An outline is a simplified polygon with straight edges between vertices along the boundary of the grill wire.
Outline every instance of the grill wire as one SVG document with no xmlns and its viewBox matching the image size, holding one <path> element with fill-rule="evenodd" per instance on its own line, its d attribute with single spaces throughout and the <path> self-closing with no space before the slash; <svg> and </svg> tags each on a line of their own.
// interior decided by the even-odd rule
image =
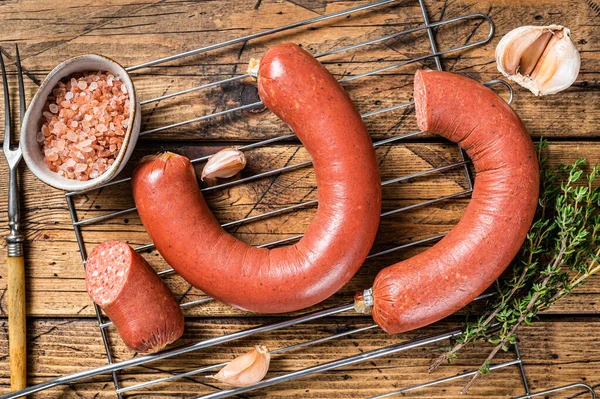
<svg viewBox="0 0 600 399">
<path fill-rule="evenodd" d="M 269 332 L 353 310 L 352 303 L 313 312 L 271 324 L 267 324 L 177 347 L 157 353 L 115 362 L 106 331 L 113 324 L 103 316 L 99 308 L 94 304 L 96 315 L 108 361 L 107 365 L 50 380 L 0 397 L 5 399 L 21 397 L 60 385 L 79 381 L 103 374 L 111 373 L 118 399 L 126 392 L 141 390 L 157 384 L 208 372 L 222 367 L 227 363 L 220 363 L 124 387 L 120 384 L 117 372 L 148 363 L 173 357 L 261 333 Z M 431 50 L 429 54 L 363 73 L 342 78 L 339 82 L 343 83 L 382 73 L 416 62 L 433 59 L 437 69 L 442 70 L 440 56 L 474 47 L 488 42 L 494 34 L 494 24 L 488 15 L 475 13 L 431 23 L 423 0 L 418 0 L 422 15 L 423 25 L 371 40 L 317 54 L 316 58 L 325 57 L 422 31 L 427 33 Z M 369 360 L 448 340 L 459 335 L 461 330 L 453 330 L 438 334 L 406 341 L 276 376 L 264 380 L 252 386 L 222 390 L 198 397 L 204 399 L 224 398 Z M 372 3 L 298 22 L 126 68 L 128 72 L 157 65 L 296 28 L 396 3 L 403 0 L 381 0 Z M 481 20 L 489 25 L 489 33 L 484 39 L 441 51 L 436 46 L 434 28 L 466 20 Z M 469 161 L 464 153 L 460 150 L 461 161 L 384 181 L 383 186 L 397 183 L 457 168 L 463 169 L 468 188 L 463 191 L 396 209 L 383 212 L 381 218 L 455 198 L 468 197 L 473 189 L 473 181 L 468 168 Z M 87 219 L 79 219 L 73 198 L 79 195 L 128 182 L 132 178 L 122 178 L 93 189 L 65 194 L 74 230 L 84 266 L 87 258 L 86 246 L 82 234 L 83 227 L 135 212 L 135 207 Z M 587 384 L 577 383 L 532 393 L 529 388 L 518 346 L 514 345 L 515 359 L 491 366 L 490 371 L 517 365 L 525 394 L 513 399 L 520 399 L 544 396 L 560 391 L 577 388 L 587 390 L 592 398 L 596 398 L 594 390 Z M 241 178 L 237 180 L 203 188 L 203 192 L 217 190 L 310 166 L 311 160 Z M 372 324 L 274 350 L 270 353 L 275 355 L 375 329 L 378 325 Z M 260 101 L 191 119 L 143 131 L 140 135 L 152 134 L 187 124 L 199 122 L 260 106 Z M 222 224 L 226 228 L 317 205 L 316 199 Z M 143 105 L 245 79 L 251 75 L 241 74 L 229 78 L 143 101 Z M 453 376 L 403 388 L 370 398 L 374 399 L 392 396 L 472 376 L 478 371 L 474 370 Z M 438 235 L 369 254 L 368 259 L 418 245 L 436 242 L 445 235 Z M 280 136 L 240 146 L 239 150 L 246 151 L 295 138 L 294 133 Z M 374 147 L 392 144 L 419 135 L 420 130 L 373 142 Z M 363 119 L 412 106 L 412 101 L 362 114 Z M 290 243 L 300 239 L 302 234 L 259 245 L 259 247 L 270 247 Z M 496 80 L 484 83 L 488 85 L 501 84 L 509 91 L 509 104 L 513 98 L 512 87 L 503 81 Z M 209 302 L 211 298 L 202 299 L 181 303 L 182 307 L 196 306 Z M 154 249 L 152 242 L 135 248 L 136 252 Z M 206 161 L 211 155 L 190 160 L 195 164 Z M 162 276 L 172 274 L 174 270 L 169 268 L 158 273 Z M 482 299 L 491 295 L 487 294 L 476 299 Z"/>
</svg>

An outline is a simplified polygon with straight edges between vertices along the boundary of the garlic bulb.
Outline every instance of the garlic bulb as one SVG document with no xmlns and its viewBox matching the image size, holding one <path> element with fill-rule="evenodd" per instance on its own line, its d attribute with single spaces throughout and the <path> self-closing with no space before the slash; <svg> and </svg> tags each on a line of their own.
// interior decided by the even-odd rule
<svg viewBox="0 0 600 399">
<path fill-rule="evenodd" d="M 495 55 L 498 69 L 502 74 L 511 80 L 528 89 L 537 96 L 557 93 L 571 86 L 576 79 L 580 68 L 580 56 L 571 39 L 569 29 L 559 25 L 551 25 L 549 26 L 525 26 L 512 30 L 502 38 L 497 47 Z"/>
<path fill-rule="evenodd" d="M 218 177 L 219 178 L 228 178 L 233 176 L 240 171 L 246 166 L 246 158 L 244 153 L 233 148 L 226 148 L 212 155 L 202 170 L 201 179 Z"/>
<path fill-rule="evenodd" d="M 212 377 L 220 381 L 236 387 L 250 386 L 262 380 L 266 374 L 268 370 L 270 362 L 270 354 L 268 349 L 264 346 L 260 345 L 256 345 L 252 351 L 238 357 L 228 364 L 215 375 Z"/>
</svg>

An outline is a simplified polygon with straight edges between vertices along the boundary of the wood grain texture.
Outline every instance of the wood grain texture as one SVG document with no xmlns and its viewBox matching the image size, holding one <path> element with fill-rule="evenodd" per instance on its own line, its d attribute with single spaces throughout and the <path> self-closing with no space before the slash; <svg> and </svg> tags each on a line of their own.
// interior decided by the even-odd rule
<svg viewBox="0 0 600 399">
<path fill-rule="evenodd" d="M 43 78 L 60 60 L 90 51 L 97 52 L 129 65 L 188 50 L 362 4 L 365 0 L 322 2 L 323 7 L 308 7 L 288 1 L 262 1 L 256 10 L 251 2 L 233 0 L 204 2 L 204 7 L 181 1 L 134 1 L 123 3 L 114 0 L 98 4 L 88 1 L 63 1 L 48 8 L 43 2 L 7 3 L 2 6 L 4 43 L 19 41 L 24 68 L 27 72 L 26 91 L 30 99 Z M 567 8 L 555 0 L 518 2 L 498 0 L 479 2 L 460 0 L 451 3 L 439 1 L 428 2 L 431 19 L 450 18 L 471 13 L 489 13 L 498 30 L 491 42 L 466 51 L 447 55 L 444 59 L 444 68 L 484 81 L 499 77 L 493 58 L 493 50 L 502 35 L 516 25 L 560 23 L 570 27 L 582 55 L 582 70 L 574 87 L 560 95 L 537 99 L 524 89 L 517 88 L 515 107 L 534 136 L 591 138 L 599 135 L 595 122 L 599 119 L 598 78 L 598 39 L 594 32 L 594 18 L 598 16 L 582 0 Z M 249 58 L 260 57 L 271 44 L 294 40 L 312 52 L 318 53 L 368 40 L 418 26 L 422 22 L 417 1 L 407 0 L 370 12 L 365 12 L 308 27 L 299 28 L 265 39 L 259 39 L 162 65 L 133 72 L 135 83 L 141 99 L 152 98 L 245 72 Z M 147 105 L 144 109 L 143 127 L 149 129 L 256 101 L 256 90 L 246 83 L 233 83 L 225 86 Z M 273 115 L 237 114 L 184 126 L 148 136 L 146 140 L 249 140 L 275 136 L 287 130 Z M 421 31 L 356 51 L 346 52 L 323 58 L 325 65 L 340 79 L 428 54 L 430 50 L 425 32 Z M 392 70 L 374 77 L 355 80 L 345 85 L 362 113 L 403 102 L 411 97 L 414 69 L 434 66 L 430 59 Z M 436 28 L 440 51 L 451 48 L 484 38 L 489 30 L 487 24 L 475 19 Z M 416 128 L 414 117 L 408 116 L 399 123 L 398 116 L 389 114 L 367 122 L 374 137 L 379 138 Z M 14 59 L 14 49 L 8 45 L 3 50 L 10 60 Z"/>
<path fill-rule="evenodd" d="M 61 191 L 49 189 L 25 171 L 23 184 L 31 195 L 24 198 L 23 205 L 27 244 L 28 314 L 32 316 L 92 316 L 94 312 L 91 301 L 85 291 L 84 275 L 75 235 L 64 196 Z M 225 223 L 275 210 L 304 201 L 318 199 L 312 167 L 307 167 L 295 171 L 207 193 L 207 199 L 221 222 Z M 468 200 L 464 197 L 400 213 L 383 218 L 373 253 L 447 232 L 459 221 Z M 411 143 L 393 145 L 377 150 L 383 181 L 460 161 L 460 156 L 455 146 L 440 143 Z M 467 185 L 462 168 L 451 170 L 386 186 L 383 192 L 383 211 L 405 207 L 421 202 L 464 191 Z M 256 245 L 302 234 L 312 219 L 316 208 L 308 208 L 229 228 L 240 239 Z M 98 243 L 108 239 L 124 240 L 136 247 L 150 242 L 136 213 L 132 212 L 99 223 L 83 226 L 82 233 L 88 254 Z M 134 207 L 128 182 L 73 198 L 80 221 Z M 252 150 L 247 153 L 248 165 L 241 176 L 252 176 L 259 172 L 306 161 L 309 157 L 302 147 L 290 144 Z M 369 260 L 350 283 L 339 293 L 318 307 L 350 301 L 356 290 L 368 288 L 380 269 L 423 250 L 424 245 Z M 593 279 L 568 298 L 551 309 L 553 313 L 599 313 L 600 280 Z M 551 144 L 549 158 L 552 163 L 571 161 L 583 155 L 600 160 L 600 143 L 561 143 Z M 177 276 L 166 278 L 178 298 L 184 302 L 200 299 L 205 296 Z M 215 302 L 186 310 L 188 315 L 239 315 L 243 313 Z M 194 157 L 213 152 L 221 147 L 175 145 L 167 148 Z M 143 254 L 158 271 L 168 267 L 156 251 Z M 5 210 L 5 204 L 0 204 L 0 228 L 6 229 Z M 137 156 L 157 150 L 153 147 L 141 151 Z M 3 313 L 6 308 L 6 297 L 0 302 Z M 6 182 L 0 189 L 6 192 Z M 6 272 L 0 268 L 0 277 Z"/>
<path fill-rule="evenodd" d="M 10 1 L 0 2 L 0 44 L 8 62 L 11 95 L 16 92 L 13 42 L 18 42 L 26 78 L 26 94 L 29 101 L 48 72 L 61 60 L 91 51 L 106 55 L 127 66 L 366 3 L 366 0 L 203 0 L 112 0 Z M 47 187 L 23 169 L 21 180 L 26 246 L 30 384 L 107 363 L 90 299 L 85 292 L 82 263 L 63 193 Z M 488 13 L 495 23 L 496 35 L 488 44 L 442 57 L 444 68 L 483 81 L 498 78 L 492 52 L 503 34 L 520 25 L 560 23 L 571 28 L 574 41 L 581 52 L 582 68 L 575 86 L 560 95 L 536 99 L 526 90 L 517 87 L 514 107 L 533 136 L 553 139 L 549 159 L 554 165 L 586 156 L 591 160 L 600 160 L 600 99 L 598 95 L 600 72 L 598 13 L 582 0 L 568 4 L 554 0 L 453 0 L 425 0 L 432 21 L 473 13 Z M 136 89 L 144 100 L 244 73 L 250 57 L 259 57 L 273 44 L 293 40 L 315 54 L 419 26 L 422 21 L 417 0 L 405 0 L 382 8 L 256 40 L 133 73 Z M 600 347 L 596 332 L 600 324 L 600 279 L 594 279 L 555 306 L 541 321 L 521 331 L 520 344 L 531 386 L 535 390 L 581 381 L 599 385 L 597 374 Z M 478 366 L 485 355 L 486 347 L 471 348 L 458 362 L 429 377 L 424 371 L 441 348 L 431 346 L 250 394 L 243 397 L 304 398 L 364 398 L 405 386 L 453 375 Z M 187 125 L 143 137 L 125 176 L 140 156 L 169 148 L 193 157 L 211 154 L 225 145 L 259 140 L 290 133 L 269 111 L 254 110 Z M 206 194 L 219 220 L 226 222 L 318 198 L 311 167 Z M 257 101 L 256 90 L 249 82 L 240 82 L 143 106 L 143 125 L 146 130 Z M 459 219 L 469 199 L 461 198 L 383 218 L 374 252 L 448 231 Z M 446 329 L 461 320 L 457 317 L 416 332 L 391 337 L 375 330 L 274 359 L 272 375 L 355 354 Z M 321 61 L 340 79 L 427 54 L 431 50 L 424 31 L 356 51 L 325 57 Z M 406 142 L 377 149 L 384 180 L 460 161 L 456 147 L 424 133 Z M 360 111 L 365 113 L 411 100 L 413 71 L 435 66 L 431 59 L 344 84 Z M 385 211 L 466 190 L 467 183 L 460 168 L 387 186 L 383 191 Z M 253 317 L 214 302 L 186 309 L 187 329 L 182 344 L 247 328 L 274 319 Z M 134 369 L 120 378 L 127 385 L 216 362 L 230 360 L 256 342 L 244 340 L 202 352 Z M 303 233 L 315 213 L 311 208 L 231 228 L 232 233 L 249 243 L 259 244 Z M 368 324 L 370 319 L 349 314 L 259 337 L 261 342 L 274 349 Z M 135 212 L 82 228 L 87 251 L 105 239 L 120 239 L 139 246 L 149 241 Z M 124 184 L 74 197 L 79 220 L 88 219 L 133 206 L 129 184 Z M 309 160 L 308 155 L 294 140 L 247 152 L 249 165 L 242 176 Z M 420 246 L 369 260 L 347 287 L 316 309 L 349 302 L 355 290 L 369 287 L 379 269 L 427 248 Z M 397 136 L 417 129 L 413 110 L 409 108 L 365 119 L 374 140 Z M 177 398 L 204 394 L 219 385 L 204 377 L 193 377 L 136 393 L 130 397 Z M 472 398 L 502 398 L 523 394 L 514 366 L 485 379 L 472 390 Z M 487 33 L 487 25 L 475 19 L 435 29 L 440 50 L 482 39 Z M 108 377 L 98 377 L 88 384 L 73 384 L 34 396 L 42 398 L 115 398 L 114 388 Z M 0 264 L 0 394 L 9 390 L 6 269 Z M 409 393 L 408 397 L 459 398 L 460 383 L 454 382 L 435 388 Z M 166 279 L 180 301 L 187 302 L 205 297 L 175 275 Z M 6 179 L 0 178 L 0 235 L 6 235 Z M 131 356 L 113 329 L 109 329 L 110 341 L 118 360 Z M 155 251 L 143 254 L 158 271 L 168 267 Z M 0 161 L 0 176 L 6 176 L 6 165 Z M 574 397 L 579 391 L 571 391 L 559 397 Z"/>
<path fill-rule="evenodd" d="M 427 367 L 449 341 L 443 341 L 438 344 L 421 347 L 283 384 L 277 387 L 245 394 L 244 398 L 363 398 L 405 387 L 458 374 L 475 368 L 491 347 L 484 345 L 470 348 L 451 365 L 444 366 L 430 376 L 426 374 Z M 598 317 L 546 319 L 523 329 L 520 335 L 520 348 L 532 390 L 537 391 L 557 385 L 583 381 L 593 384 L 598 384 L 596 366 L 600 360 L 600 341 L 594 333 L 600 326 Z M 94 320 L 68 319 L 38 319 L 30 325 L 30 383 L 38 383 L 60 375 L 106 364 L 100 337 Z M 274 333 L 265 333 L 254 339 L 244 339 L 220 346 L 141 366 L 119 374 L 123 387 L 229 360 L 251 348 L 258 340 L 272 349 L 292 345 L 319 338 L 335 333 L 368 325 L 370 321 L 363 318 L 345 318 L 341 317 L 297 326 Z M 455 327 L 457 323 L 443 322 L 416 332 L 391 336 L 378 329 L 355 334 L 333 341 L 273 356 L 269 377 L 331 361 L 341 357 L 355 355 L 375 349 L 442 332 Z M 132 392 L 130 397 L 159 398 L 186 398 L 208 393 L 225 386 L 207 377 L 215 372 L 210 372 L 155 386 L 153 390 L 141 390 Z M 187 321 L 185 335 L 179 343 L 191 342 L 241 330 L 260 324 L 264 318 L 242 319 L 196 319 Z M 517 367 L 511 366 L 494 373 L 475 386 L 469 398 L 506 398 L 522 394 Z M 109 376 L 98 376 L 85 383 L 70 384 L 35 395 L 36 398 L 114 398 L 114 388 Z M 460 393 L 461 382 L 457 381 L 409 393 L 406 397 L 447 398 L 464 398 Z M 110 336 L 117 359 L 128 359 L 132 354 L 112 332 Z M 514 352 L 500 354 L 496 361 L 500 362 L 515 359 Z M 559 398 L 571 398 L 583 391 L 575 390 L 554 397 Z M 0 329 L 0 349 L 6 349 L 6 333 Z M 0 383 L 7 383 L 8 377 L 4 370 L 0 374 Z"/>
<path fill-rule="evenodd" d="M 12 390 L 18 390 L 26 387 L 27 366 L 26 353 L 26 323 L 25 268 L 23 256 L 10 256 L 7 258 L 8 280 L 8 324 L 9 338 L 10 384 Z"/>
</svg>

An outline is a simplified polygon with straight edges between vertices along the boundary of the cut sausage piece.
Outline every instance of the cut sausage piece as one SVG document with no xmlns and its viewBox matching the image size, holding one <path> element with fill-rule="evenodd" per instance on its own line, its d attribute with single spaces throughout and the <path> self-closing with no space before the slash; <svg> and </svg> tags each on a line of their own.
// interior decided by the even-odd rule
<svg viewBox="0 0 600 399">
<path fill-rule="evenodd" d="M 86 287 L 89 295 L 96 304 L 101 307 L 114 324 L 123 340 L 131 350 L 141 352 L 154 352 L 175 341 L 183 334 L 184 320 L 182 311 L 168 287 L 146 261 L 126 243 L 115 241 L 99 244 L 92 252 L 87 261 L 86 268 Z"/>
<path fill-rule="evenodd" d="M 359 114 L 346 93 L 329 72 L 311 55 L 294 44 L 286 44 L 269 49 L 260 62 L 258 84 L 259 94 L 265 105 L 290 126 L 312 157 L 318 190 L 318 211 L 304 236 L 297 244 L 273 249 L 251 247 L 235 238 L 223 230 L 203 199 L 192 166 L 187 158 L 169 152 L 146 160 L 134 172 L 132 183 L 134 199 L 141 219 L 157 249 L 170 265 L 186 280 L 219 301 L 242 309 L 263 313 L 280 313 L 298 310 L 315 304 L 329 297 L 351 279 L 366 258 L 377 232 L 381 207 L 381 191 L 379 171 L 371 139 Z"/>
<path fill-rule="evenodd" d="M 439 242 L 431 248 L 418 255 L 384 269 L 376 277 L 372 293 L 374 319 L 387 333 L 397 333 L 419 328 L 441 319 L 461 309 L 479 295 L 497 279 L 516 255 L 525 239 L 535 214 L 539 190 L 539 173 L 536 153 L 530 137 L 520 119 L 507 103 L 484 85 L 462 76 L 436 71 L 417 71 L 414 92 L 417 120 L 421 130 L 438 134 L 460 145 L 472 159 L 476 172 L 476 178 L 472 198 L 459 223 Z"/>
</svg>

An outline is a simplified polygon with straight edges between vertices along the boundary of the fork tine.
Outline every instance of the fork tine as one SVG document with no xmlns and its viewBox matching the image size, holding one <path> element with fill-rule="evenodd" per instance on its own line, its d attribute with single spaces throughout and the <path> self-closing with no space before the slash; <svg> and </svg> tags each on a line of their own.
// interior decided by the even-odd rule
<svg viewBox="0 0 600 399">
<path fill-rule="evenodd" d="M 11 140 L 11 126 L 10 119 L 11 115 L 10 108 L 10 102 L 8 84 L 3 54 L 0 47 L 0 62 L 2 77 L 4 97 L 5 107 L 5 127 L 4 144 L 3 146 L 5 151 L 10 150 Z"/>
<path fill-rule="evenodd" d="M 20 124 L 24 123 L 23 122 L 24 116 L 26 109 L 26 100 L 25 95 L 23 78 L 20 58 L 18 46 L 19 45 L 15 44 L 16 54 L 16 62 L 18 82 L 19 99 L 20 109 Z"/>
</svg>

